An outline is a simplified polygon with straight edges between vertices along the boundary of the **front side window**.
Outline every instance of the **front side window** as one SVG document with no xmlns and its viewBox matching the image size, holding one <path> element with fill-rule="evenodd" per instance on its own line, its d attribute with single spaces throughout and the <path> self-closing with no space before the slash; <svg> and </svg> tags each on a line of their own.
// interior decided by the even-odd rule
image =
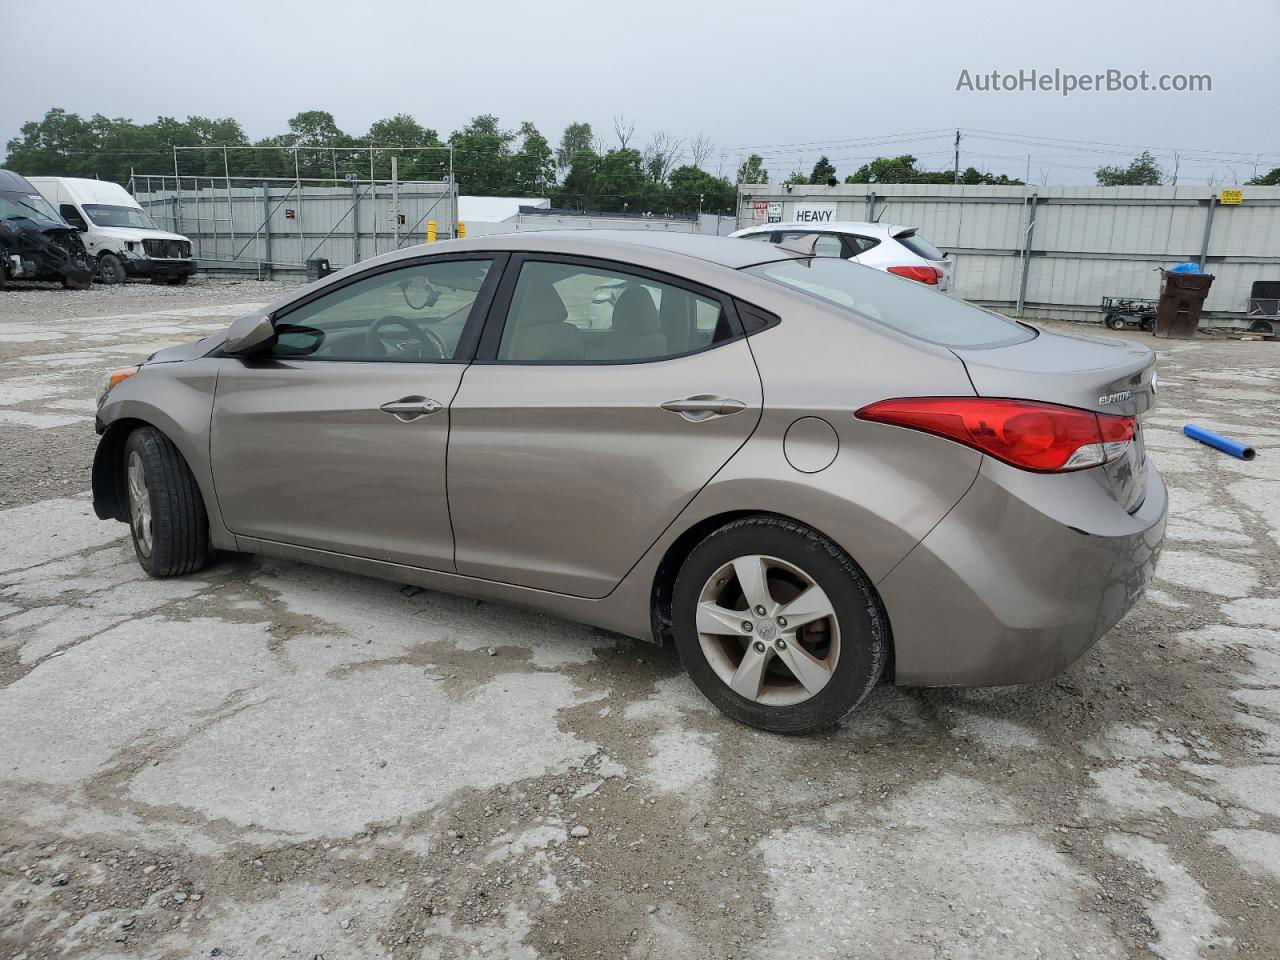
<svg viewBox="0 0 1280 960">
<path fill-rule="evenodd" d="M 733 337 L 729 322 L 720 301 L 683 288 L 604 267 L 532 261 L 521 268 L 497 354 L 498 361 L 533 363 L 639 362 L 680 355 L 705 348 Z"/>
<path fill-rule="evenodd" d="M 815 258 L 771 263 L 747 268 L 743 271 L 849 310 L 921 340 L 956 348 L 1004 345 L 1034 339 L 1034 333 L 1013 321 L 960 300 L 939 294 L 934 288 L 845 260 Z"/>
<path fill-rule="evenodd" d="M 281 316 L 275 324 L 276 342 L 271 352 L 274 357 L 359 361 L 445 361 L 454 359 L 465 326 L 492 265 L 492 259 L 474 259 L 415 264 L 357 280 Z"/>
<path fill-rule="evenodd" d="M 158 229 L 153 220 L 141 209 L 135 207 L 120 205 L 84 204 L 83 208 L 86 216 L 96 225 L 106 227 L 118 227 L 142 229 Z"/>
</svg>

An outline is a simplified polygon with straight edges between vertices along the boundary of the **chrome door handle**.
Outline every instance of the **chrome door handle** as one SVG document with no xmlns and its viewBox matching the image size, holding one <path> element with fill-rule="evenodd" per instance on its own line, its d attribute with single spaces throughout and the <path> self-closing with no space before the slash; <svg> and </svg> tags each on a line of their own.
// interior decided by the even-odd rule
<svg viewBox="0 0 1280 960">
<path fill-rule="evenodd" d="M 695 422 L 709 419 L 713 417 L 733 415 L 746 409 L 746 404 L 738 400 L 710 395 L 696 395 L 685 399 L 668 401 L 660 405 L 662 409 L 679 414 L 687 420 Z"/>
<path fill-rule="evenodd" d="M 394 416 L 402 422 L 410 422 L 424 416 L 428 416 L 437 412 L 442 408 L 438 402 L 421 396 L 408 396 L 383 404 L 378 409 Z"/>
</svg>

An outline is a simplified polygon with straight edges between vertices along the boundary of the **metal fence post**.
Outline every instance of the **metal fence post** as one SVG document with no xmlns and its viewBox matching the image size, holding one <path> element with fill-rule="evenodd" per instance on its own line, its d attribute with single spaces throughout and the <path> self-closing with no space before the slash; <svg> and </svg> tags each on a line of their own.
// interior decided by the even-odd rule
<svg viewBox="0 0 1280 960">
<path fill-rule="evenodd" d="M 353 245 L 352 252 L 353 256 L 352 263 L 356 263 L 361 260 L 360 251 L 360 228 L 359 205 L 360 201 L 358 183 L 354 177 L 351 181 L 352 203 L 352 241 Z"/>
<path fill-rule="evenodd" d="M 272 275 L 272 257 L 270 223 L 271 212 L 270 207 L 270 193 L 268 181 L 262 181 L 262 207 L 263 215 L 262 236 L 263 244 L 259 270 L 261 276 L 262 262 L 265 261 L 267 278 L 270 279 Z"/>
<path fill-rule="evenodd" d="M 1029 271 L 1031 247 L 1036 221 L 1038 194 L 1033 194 L 1029 200 L 1029 220 L 1024 239 L 1022 269 L 1015 315 L 1021 317 L 1024 310 Z"/>
<path fill-rule="evenodd" d="M 1217 194 L 1212 194 L 1207 201 L 1207 209 L 1204 233 L 1199 258 L 1199 267 L 1203 273 L 1207 257 L 1215 211 L 1219 199 Z"/>
<path fill-rule="evenodd" d="M 391 175 L 392 205 L 391 216 L 393 228 L 394 249 L 400 249 L 400 210 L 398 176 L 398 156 L 393 153 L 391 157 Z"/>
</svg>

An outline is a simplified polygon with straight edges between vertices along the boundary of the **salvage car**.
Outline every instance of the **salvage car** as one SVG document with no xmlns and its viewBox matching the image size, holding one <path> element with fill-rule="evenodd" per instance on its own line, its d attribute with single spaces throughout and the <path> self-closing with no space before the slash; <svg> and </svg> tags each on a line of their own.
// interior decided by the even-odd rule
<svg viewBox="0 0 1280 960">
<path fill-rule="evenodd" d="M 0 169 L 0 290 L 13 280 L 51 280 L 60 282 L 69 289 L 89 289 L 92 273 L 86 251 L 75 229 L 66 223 L 26 179 L 11 171 Z"/>
<path fill-rule="evenodd" d="M 797 221 L 754 226 L 731 233 L 731 237 L 771 243 L 787 243 L 813 236 L 818 238 L 815 250 L 816 255 L 843 258 L 933 287 L 942 293 L 950 290 L 954 262 L 912 226 L 860 221 L 826 221 L 816 224 Z"/>
<path fill-rule="evenodd" d="M 395 252 L 340 271 L 235 321 L 226 332 L 160 353 L 107 377 L 99 403 L 92 492 L 98 517 L 129 523 L 138 562 L 154 577 L 200 570 L 211 547 L 289 559 L 528 607 L 638 638 L 671 641 L 699 689 L 731 717 L 769 730 L 802 734 L 839 723 L 882 678 L 909 686 L 1010 684 L 1045 679 L 1066 668 L 1121 618 L 1148 584 L 1163 540 L 1168 494 L 1145 454 L 1140 419 L 1155 400 L 1155 356 L 1146 346 L 1049 333 L 932 292 L 924 285 L 802 249 L 691 235 L 550 231 L 473 238 Z M 599 288 L 623 285 L 604 327 L 584 324 Z"/>
<path fill-rule="evenodd" d="M 131 278 L 150 279 L 153 283 L 184 284 L 196 271 L 191 242 L 187 237 L 160 229 L 124 187 L 113 182 L 71 177 L 31 177 L 30 181 L 50 203 L 56 206 L 63 219 L 78 230 L 95 268 L 99 280 L 109 284 L 123 282 Z"/>
</svg>

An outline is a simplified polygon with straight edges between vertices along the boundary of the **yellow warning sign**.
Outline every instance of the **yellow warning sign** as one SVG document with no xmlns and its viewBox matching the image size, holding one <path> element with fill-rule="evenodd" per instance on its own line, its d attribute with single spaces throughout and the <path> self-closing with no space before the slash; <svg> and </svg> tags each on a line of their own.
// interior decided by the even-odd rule
<svg viewBox="0 0 1280 960">
<path fill-rule="evenodd" d="M 1220 200 L 1221 204 L 1226 205 L 1238 205 L 1242 204 L 1243 198 L 1243 191 L 1238 189 L 1225 189 L 1221 191 Z"/>
</svg>

